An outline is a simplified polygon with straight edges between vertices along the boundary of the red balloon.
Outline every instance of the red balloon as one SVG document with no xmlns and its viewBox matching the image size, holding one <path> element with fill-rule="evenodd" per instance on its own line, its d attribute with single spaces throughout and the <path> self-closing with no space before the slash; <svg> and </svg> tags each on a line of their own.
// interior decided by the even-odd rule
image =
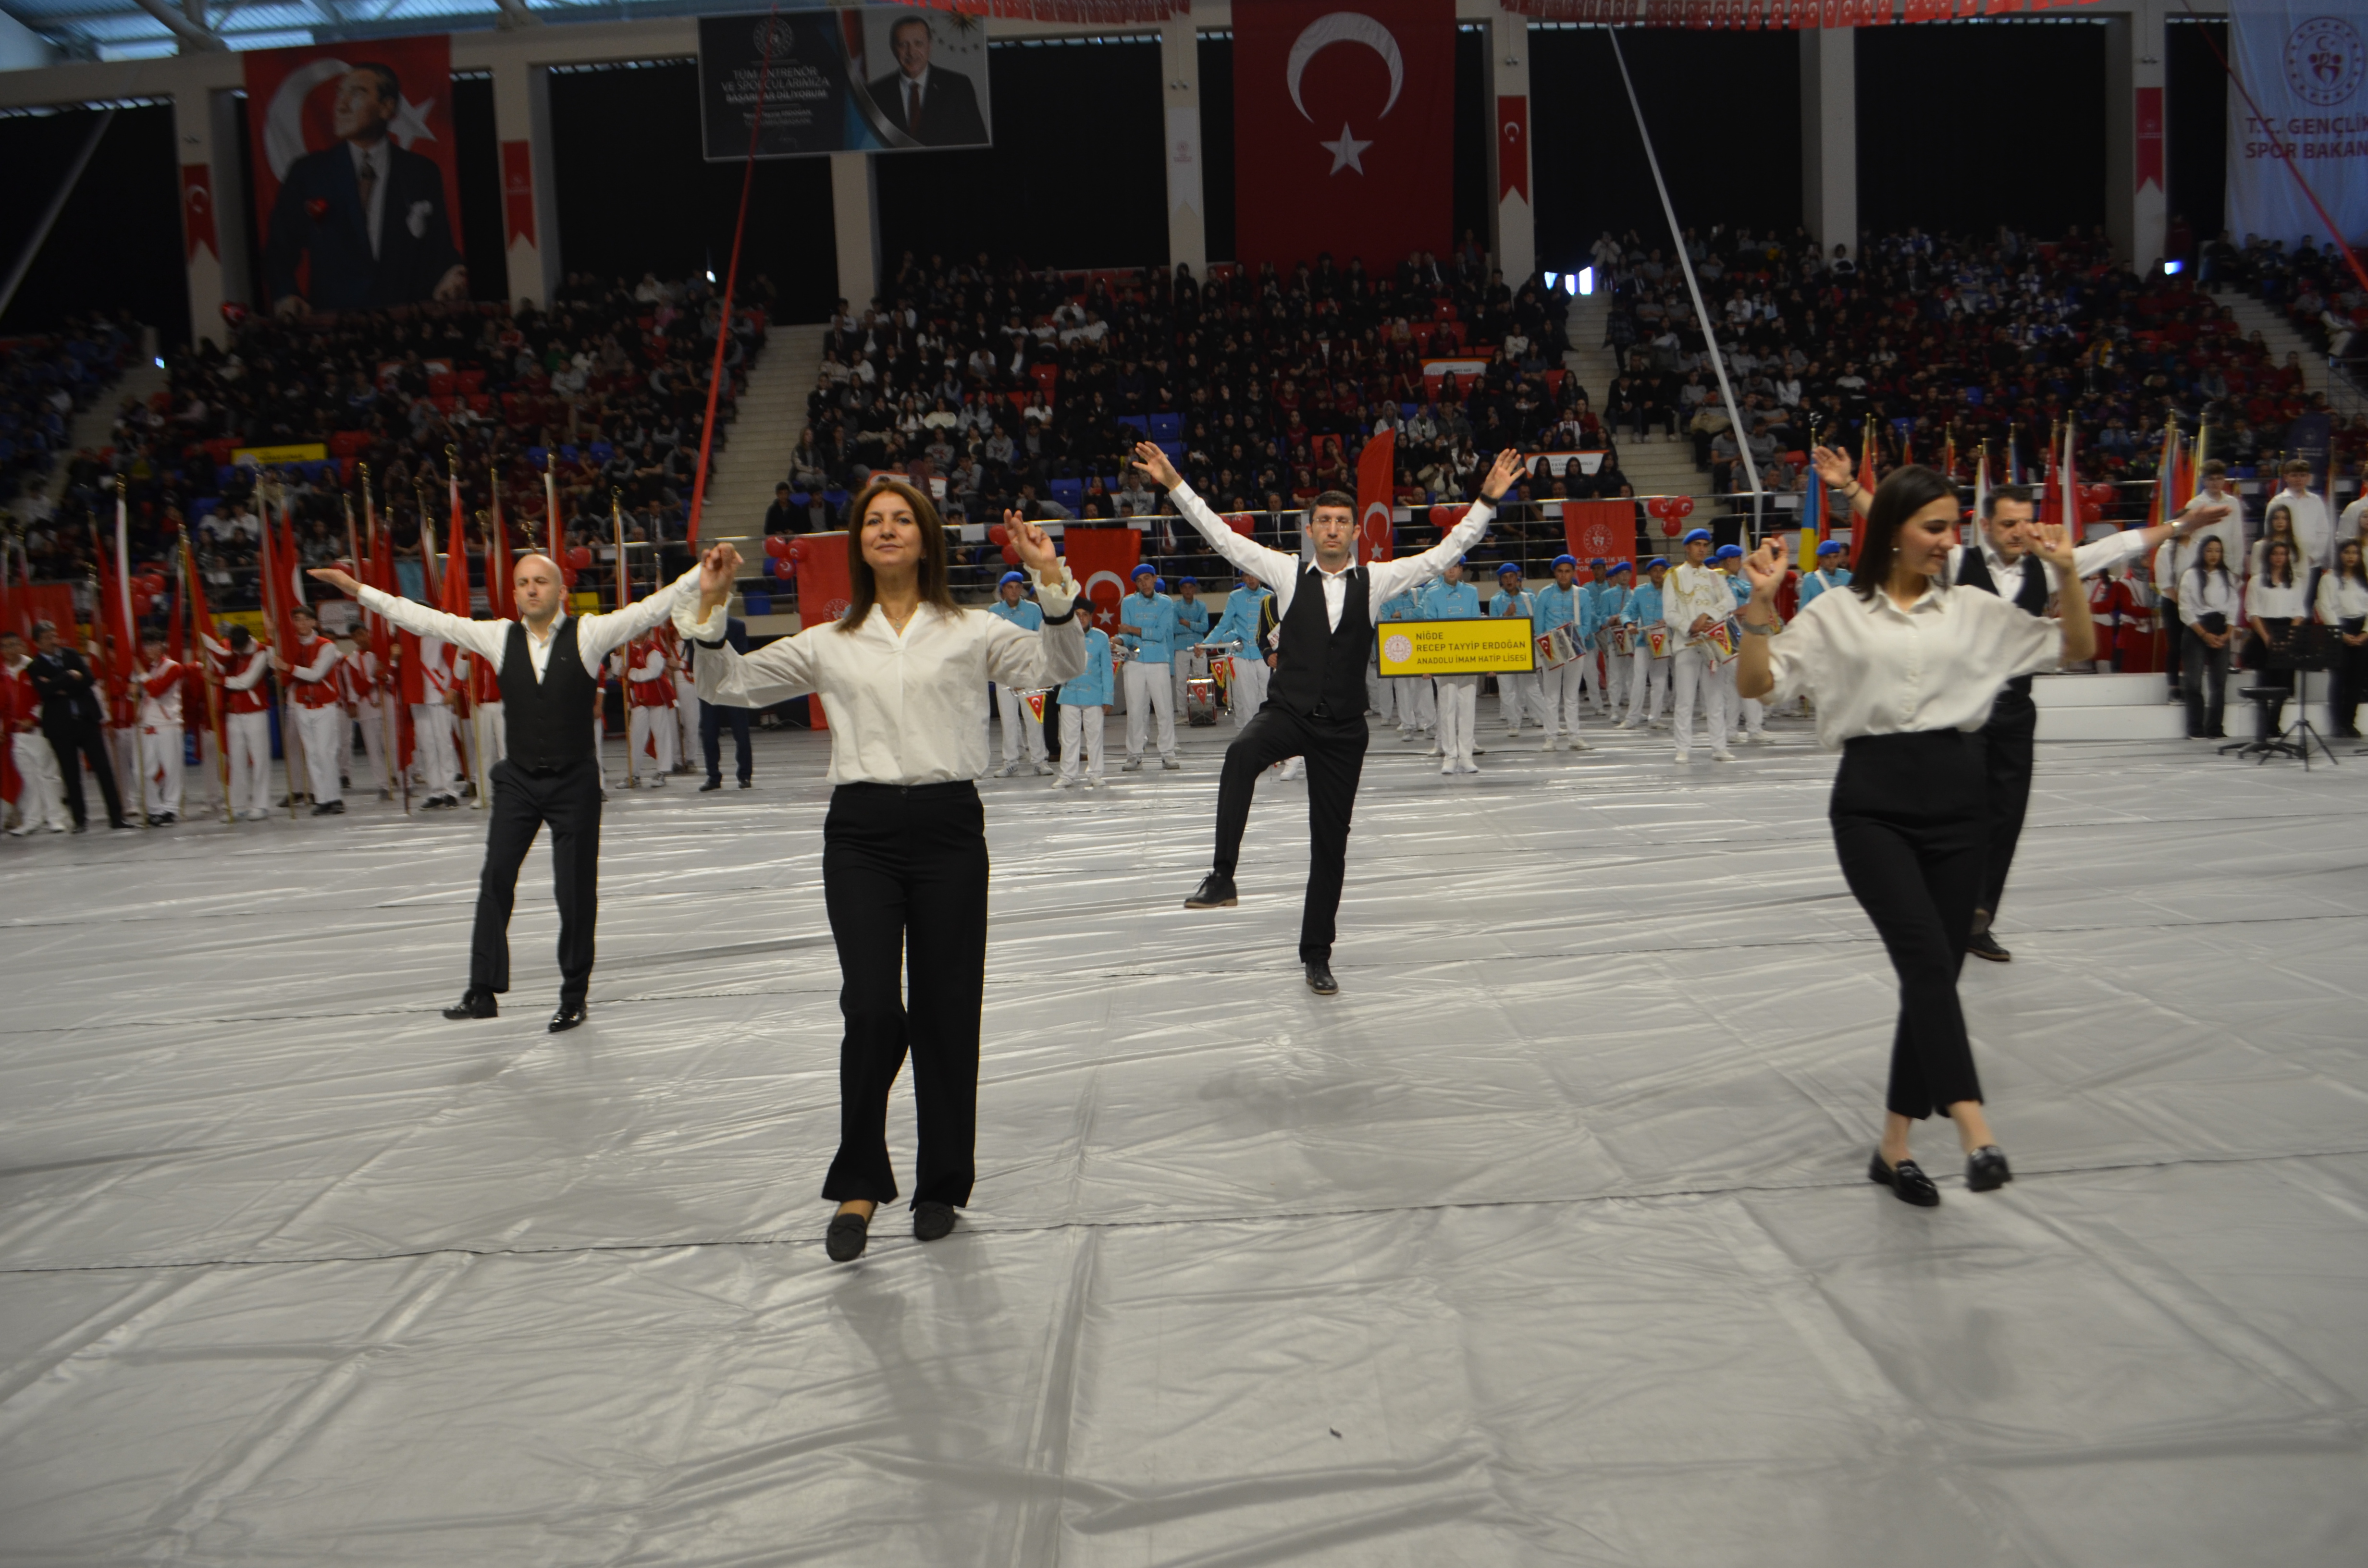
<svg viewBox="0 0 2368 1568">
<path fill-rule="evenodd" d="M 2100 523 L 2103 519 L 2103 507 L 2093 500 L 2082 504 L 2079 509 L 2079 519 L 2084 524 Z"/>
<path fill-rule="evenodd" d="M 152 606 L 152 596 L 142 588 L 135 586 L 131 596 L 132 613 L 135 620 L 146 619 Z"/>
<path fill-rule="evenodd" d="M 593 552 L 589 547 L 576 544 L 566 551 L 565 565 L 571 569 L 580 571 L 588 569 L 593 564 Z"/>
<path fill-rule="evenodd" d="M 1247 513 L 1231 513 L 1224 515 L 1224 520 L 1235 532 L 1245 537 L 1252 536 L 1254 529 L 1255 515 Z"/>
<path fill-rule="evenodd" d="M 765 539 L 764 549 L 767 556 L 775 560 L 784 560 L 790 558 L 791 547 L 791 537 L 784 535 L 769 535 Z"/>
<path fill-rule="evenodd" d="M 1001 547 L 1000 553 L 1003 560 L 1008 566 L 1016 566 L 1019 563 L 1020 558 L 1015 548 L 1008 543 Z"/>
<path fill-rule="evenodd" d="M 1009 536 L 1008 529 L 1004 524 L 997 523 L 989 526 L 986 531 L 988 540 L 999 547 L 1008 544 Z"/>
<path fill-rule="evenodd" d="M 1669 515 L 1669 498 L 1656 496 L 1648 499 L 1645 504 L 1645 508 L 1649 516 L 1657 518 L 1667 518 Z"/>
<path fill-rule="evenodd" d="M 1671 517 L 1665 517 L 1660 524 L 1665 536 L 1674 538 L 1680 532 L 1680 524 L 1678 519 Z"/>
<path fill-rule="evenodd" d="M 1691 516 L 1696 508 L 1695 499 L 1691 495 L 1681 495 L 1671 498 L 1670 509 L 1675 517 L 1682 519 Z"/>
<path fill-rule="evenodd" d="M 134 580 L 136 585 L 143 589 L 152 597 L 163 594 L 165 587 L 165 579 L 162 574 L 152 572 L 143 574 Z"/>
<path fill-rule="evenodd" d="M 794 562 L 803 562 L 810 554 L 810 548 L 805 538 L 802 536 L 792 536 L 790 540 L 787 554 L 788 559 Z"/>
</svg>

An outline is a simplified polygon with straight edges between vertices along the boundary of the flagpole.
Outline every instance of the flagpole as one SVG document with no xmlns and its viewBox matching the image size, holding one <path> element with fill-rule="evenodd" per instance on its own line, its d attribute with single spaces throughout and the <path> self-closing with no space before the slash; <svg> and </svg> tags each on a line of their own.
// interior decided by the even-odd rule
<svg viewBox="0 0 2368 1568">
<path fill-rule="evenodd" d="M 482 696 L 475 688 L 475 665 L 472 662 L 471 690 L 472 726 L 476 765 L 474 769 L 477 782 L 476 807 L 485 810 L 489 801 L 490 785 L 486 756 L 487 733 Z M 492 569 L 492 539 L 488 531 L 486 559 L 488 574 Z M 482 527 L 485 526 L 486 514 L 482 511 L 478 514 Z"/>
<path fill-rule="evenodd" d="M 217 775 L 225 824 L 234 824 L 236 819 L 231 798 L 224 719 L 219 695 L 219 676 L 206 644 L 207 630 L 198 624 L 194 616 L 189 616 L 190 647 L 203 672 L 210 730 L 214 740 Z M 181 543 L 184 604 L 195 604 L 195 583 L 199 569 L 185 529 Z"/>
<path fill-rule="evenodd" d="M 116 536 L 116 583 L 123 636 L 133 644 L 122 653 L 126 675 L 125 698 L 133 705 L 132 748 L 137 772 L 131 782 L 137 785 L 139 816 L 142 826 L 154 826 L 146 807 L 146 763 L 141 753 L 137 718 L 139 698 L 130 691 L 132 671 L 140 667 L 137 658 L 140 638 L 133 620 L 129 583 L 127 480 L 119 474 L 117 482 Z"/>
<path fill-rule="evenodd" d="M 400 748 L 400 722 L 394 707 L 393 694 L 400 654 L 400 640 L 390 635 L 386 639 L 387 655 L 378 676 L 378 696 L 387 770 L 400 779 L 401 797 L 405 816 L 411 813 L 407 767 L 403 762 Z M 367 461 L 359 464 L 365 511 L 365 525 L 371 540 L 373 561 L 383 561 L 391 581 L 393 576 L 391 528 L 383 539 L 376 519 Z M 372 618 L 382 626 L 384 618 Z M 379 639 L 373 635 L 373 652 Z"/>
<path fill-rule="evenodd" d="M 630 592 L 620 506 L 620 491 L 612 486 L 612 530 L 616 553 L 617 609 L 620 614 L 627 604 Z M 625 648 L 626 672 L 620 694 L 625 728 L 626 786 L 629 790 L 636 788 L 634 752 L 635 743 L 632 734 L 631 721 L 633 706 L 632 695 L 632 650 L 629 642 Z"/>
<path fill-rule="evenodd" d="M 300 820 L 298 782 L 302 739 L 290 716 L 287 672 L 283 669 L 274 671 L 275 699 L 279 713 L 288 803 L 291 821 Z M 275 478 L 271 489 L 279 503 L 282 521 L 292 538 L 292 518 L 284 482 Z M 274 585 L 273 599 L 282 605 L 279 617 L 266 616 L 285 625 L 284 585 Z M 275 655 L 284 663 L 288 650 L 275 634 Z M 267 504 L 262 518 L 268 543 L 270 534 L 269 507 Z M 269 570 L 275 575 L 280 568 L 276 562 Z"/>
</svg>

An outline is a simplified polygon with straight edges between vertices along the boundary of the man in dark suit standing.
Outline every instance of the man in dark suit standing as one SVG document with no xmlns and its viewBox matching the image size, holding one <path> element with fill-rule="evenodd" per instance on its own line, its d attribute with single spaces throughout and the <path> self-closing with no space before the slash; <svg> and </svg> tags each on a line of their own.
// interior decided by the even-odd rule
<svg viewBox="0 0 2368 1568">
<path fill-rule="evenodd" d="M 43 622 L 35 627 L 36 654 L 24 673 L 40 697 L 42 730 L 57 759 L 75 834 L 87 830 L 86 809 L 82 779 L 84 756 L 97 777 L 111 828 L 129 829 L 135 825 L 126 819 L 101 728 L 103 707 L 95 678 L 80 654 L 61 645 L 53 624 Z"/>
<path fill-rule="evenodd" d="M 721 725 L 728 722 L 734 734 L 737 783 L 743 790 L 752 787 L 752 757 L 750 737 L 750 710 L 743 707 L 728 707 L 704 700 L 700 705 L 700 722 L 707 778 L 700 792 L 718 791 L 722 787 L 720 735 Z M 744 619 L 727 616 L 725 640 L 736 654 L 745 655 L 751 650 Z M 688 643 L 695 660 L 707 655 L 694 644 Z"/>
<path fill-rule="evenodd" d="M 467 271 L 452 240 L 442 172 L 430 158 L 395 146 L 389 132 L 403 104 L 397 74 L 383 63 L 365 62 L 349 71 L 339 82 L 332 118 L 338 145 L 302 156 L 290 165 L 273 208 L 267 244 L 267 274 L 277 313 L 289 315 L 467 298 Z M 300 289 L 296 268 L 309 256 L 309 278 Z"/>
<path fill-rule="evenodd" d="M 880 111 L 891 124 L 924 146 L 985 145 L 990 141 L 970 79 L 958 72 L 931 68 L 932 34 L 927 18 L 908 15 L 894 24 L 890 44 L 899 67 L 896 72 L 868 83 L 868 89 Z"/>
</svg>

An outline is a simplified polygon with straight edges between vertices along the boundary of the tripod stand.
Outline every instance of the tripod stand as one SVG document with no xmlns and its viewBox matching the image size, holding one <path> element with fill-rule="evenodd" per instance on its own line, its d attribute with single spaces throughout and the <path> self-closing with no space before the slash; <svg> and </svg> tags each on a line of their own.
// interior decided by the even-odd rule
<svg viewBox="0 0 2368 1568">
<path fill-rule="evenodd" d="M 2331 629 L 2317 624 L 2297 624 L 2284 648 L 2272 650 L 2265 663 L 2270 669 L 2291 669 L 2296 676 L 2291 698 L 2296 716 L 2293 722 L 2272 737 L 2264 724 L 2260 734 L 2239 747 L 2223 746 L 2221 752 L 2236 750 L 2239 757 L 2251 756 L 2263 763 L 2272 755 L 2298 757 L 2308 771 L 2314 744 L 2332 766 L 2339 761 L 2326 739 L 2308 719 L 2308 679 L 2310 673 L 2328 671 L 2336 655 Z M 2248 698 L 2276 689 L 2248 685 L 2240 694 Z"/>
</svg>

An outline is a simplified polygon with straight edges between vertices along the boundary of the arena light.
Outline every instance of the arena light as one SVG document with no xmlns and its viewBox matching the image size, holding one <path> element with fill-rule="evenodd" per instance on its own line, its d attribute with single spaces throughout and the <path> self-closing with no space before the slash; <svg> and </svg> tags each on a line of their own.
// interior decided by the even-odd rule
<svg viewBox="0 0 2368 1568">
<path fill-rule="evenodd" d="M 1591 295 L 1594 286 L 1594 269 L 1589 267 L 1581 269 L 1577 275 L 1577 292 L 1581 296 Z"/>
<path fill-rule="evenodd" d="M 154 357 L 154 361 L 155 368 L 162 369 L 166 368 L 166 361 L 161 357 Z"/>
<path fill-rule="evenodd" d="M 2164 260 L 2163 268 L 2166 275 L 2176 276 L 2183 270 L 2183 261 L 2175 258 Z"/>
<path fill-rule="evenodd" d="M 1556 289 L 1560 274 L 1554 271 L 1548 271 L 1543 274 L 1550 292 Z"/>
</svg>

